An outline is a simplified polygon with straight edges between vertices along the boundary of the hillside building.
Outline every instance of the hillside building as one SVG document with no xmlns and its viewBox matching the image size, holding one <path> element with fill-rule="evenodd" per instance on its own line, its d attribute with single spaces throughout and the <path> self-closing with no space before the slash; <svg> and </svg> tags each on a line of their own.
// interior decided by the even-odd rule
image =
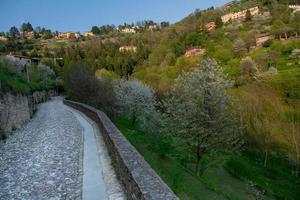
<svg viewBox="0 0 300 200">
<path fill-rule="evenodd" d="M 249 10 L 252 16 L 258 15 L 259 13 L 259 9 L 257 5 L 256 7 L 252 7 L 252 8 L 244 10 L 239 12 L 231 13 L 224 15 L 221 17 L 223 23 L 226 23 L 231 20 L 242 19 L 246 17 L 246 14 L 247 10 Z"/>
<path fill-rule="evenodd" d="M 216 29 L 216 25 L 215 22 L 210 22 L 206 24 L 205 23 L 205 28 L 209 31 L 215 30 Z"/>
<path fill-rule="evenodd" d="M 294 12 L 300 12 L 300 5 L 289 5 L 289 8 L 293 9 Z"/>
<path fill-rule="evenodd" d="M 93 32 L 85 32 L 84 35 L 86 37 L 91 37 L 95 36 Z"/>
<path fill-rule="evenodd" d="M 150 25 L 148 28 L 148 30 L 153 31 L 158 30 L 159 27 L 156 25 Z"/>
<path fill-rule="evenodd" d="M 59 34 L 55 37 L 58 39 L 79 39 L 80 37 L 80 33 L 78 32 L 60 32 L 62 33 L 57 33 Z"/>
<path fill-rule="evenodd" d="M 256 36 L 256 48 L 258 48 L 262 47 L 265 42 L 269 40 L 275 38 L 269 33 L 264 33 L 266 34 L 261 34 Z"/>
<path fill-rule="evenodd" d="M 205 54 L 206 50 L 202 48 L 190 48 L 192 49 L 188 49 L 185 54 L 185 57 L 192 57 L 196 56 L 203 55 Z"/>
<path fill-rule="evenodd" d="M 7 38 L 4 36 L 0 36 L 0 41 L 7 41 Z"/>
<path fill-rule="evenodd" d="M 25 38 L 30 39 L 34 37 L 34 32 L 33 31 L 29 32 L 25 31 L 24 32 L 20 32 L 20 36 L 23 38 Z"/>
<path fill-rule="evenodd" d="M 131 52 L 136 53 L 137 51 L 137 47 L 135 46 L 123 46 L 119 48 L 119 52 Z"/>
<path fill-rule="evenodd" d="M 133 28 L 123 28 L 125 29 L 121 29 L 120 32 L 125 33 L 136 33 L 136 30 Z"/>
</svg>

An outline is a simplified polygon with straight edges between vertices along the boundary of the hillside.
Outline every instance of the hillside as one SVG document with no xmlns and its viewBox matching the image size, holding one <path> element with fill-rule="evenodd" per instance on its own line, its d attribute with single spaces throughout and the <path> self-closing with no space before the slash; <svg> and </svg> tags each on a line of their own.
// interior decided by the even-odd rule
<svg viewBox="0 0 300 200">
<path fill-rule="evenodd" d="M 234 2 L 220 8 L 210 8 L 206 10 L 198 10 L 175 24 L 156 24 L 152 22 L 146 22 L 139 28 L 134 25 L 126 25 L 115 28 L 111 26 L 93 27 L 89 36 L 79 38 L 63 39 L 39 37 L 30 39 L 8 40 L 0 43 L 0 54 L 23 54 L 33 57 L 42 57 L 42 62 L 50 66 L 65 82 L 66 94 L 75 100 L 84 102 L 101 109 L 110 114 L 121 131 L 181 199 L 199 199 L 199 195 L 205 199 L 297 199 L 299 195 L 300 135 L 300 13 L 294 5 L 296 1 L 273 0 L 244 0 Z M 240 113 L 238 120 L 244 135 L 244 143 L 238 151 L 217 146 L 204 153 L 201 159 L 200 176 L 193 169 L 198 166 L 195 155 L 170 135 L 149 134 L 150 131 L 143 129 L 143 119 L 137 123 L 129 113 L 116 112 L 122 105 L 114 102 L 113 84 L 121 78 L 128 80 L 138 80 L 154 89 L 154 97 L 158 103 L 153 107 L 164 114 L 165 108 L 159 107 L 169 98 L 169 94 L 176 85 L 179 76 L 201 70 L 202 62 L 212 58 L 221 68 L 232 85 L 225 91 L 233 100 L 232 113 Z M 79 66 L 94 75 L 90 76 L 77 67 Z M 77 90 L 81 85 L 86 91 Z M 119 31 L 128 29 L 129 33 Z M 103 92 L 99 95 L 97 87 Z M 95 81 L 96 76 L 101 82 Z M 139 88 L 142 92 L 145 88 Z"/>
</svg>

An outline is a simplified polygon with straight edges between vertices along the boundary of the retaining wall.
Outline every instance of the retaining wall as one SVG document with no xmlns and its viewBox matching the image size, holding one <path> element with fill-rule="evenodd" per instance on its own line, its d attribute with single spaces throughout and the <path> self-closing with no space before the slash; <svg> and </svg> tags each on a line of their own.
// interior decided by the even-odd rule
<svg viewBox="0 0 300 200">
<path fill-rule="evenodd" d="M 156 173 L 137 151 L 127 140 L 106 115 L 102 112 L 90 106 L 72 101 L 64 100 L 64 103 L 82 112 L 94 121 L 96 122 L 104 139 L 115 170 L 123 187 L 123 188 L 128 200 L 173 200 L 178 199 L 174 193 L 171 190 Z"/>
<path fill-rule="evenodd" d="M 10 133 L 15 129 L 19 128 L 23 124 L 29 120 L 33 113 L 36 108 L 37 104 L 47 101 L 50 97 L 56 95 L 56 91 L 36 91 L 30 95 L 14 94 L 10 93 L 0 94 L 0 135 L 3 134 L 7 136 Z"/>
</svg>

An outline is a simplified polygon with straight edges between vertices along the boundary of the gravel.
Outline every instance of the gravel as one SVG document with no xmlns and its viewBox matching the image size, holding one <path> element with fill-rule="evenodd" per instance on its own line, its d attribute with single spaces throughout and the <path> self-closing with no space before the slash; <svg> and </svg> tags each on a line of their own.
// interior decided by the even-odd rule
<svg viewBox="0 0 300 200">
<path fill-rule="evenodd" d="M 36 115 L 30 122 L 19 129 L 6 140 L 0 142 L 0 200 L 13 199 L 36 199 L 40 200 L 73 199 L 81 199 L 82 185 L 82 157 L 83 131 L 75 117 L 62 102 L 59 97 L 40 105 L 39 110 Z"/>
</svg>

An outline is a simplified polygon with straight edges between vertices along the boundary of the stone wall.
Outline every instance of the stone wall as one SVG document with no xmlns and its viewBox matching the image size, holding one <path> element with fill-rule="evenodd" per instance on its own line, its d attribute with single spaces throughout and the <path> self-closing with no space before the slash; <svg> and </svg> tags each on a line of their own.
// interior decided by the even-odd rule
<svg viewBox="0 0 300 200">
<path fill-rule="evenodd" d="M 19 128 L 23 124 L 29 120 L 33 113 L 36 108 L 37 104 L 47 101 L 50 97 L 56 95 L 56 91 L 34 91 L 32 95 L 13 94 L 9 93 L 3 94 L 0 93 L 0 135 L 7 135 L 15 129 Z"/>
<path fill-rule="evenodd" d="M 72 101 L 64 100 L 64 103 L 82 112 L 94 121 L 96 122 L 104 139 L 115 170 L 124 189 L 127 199 L 132 200 L 174 200 L 178 198 L 149 165 L 137 151 L 127 140 L 106 115 L 102 112 L 90 106 Z"/>
</svg>

